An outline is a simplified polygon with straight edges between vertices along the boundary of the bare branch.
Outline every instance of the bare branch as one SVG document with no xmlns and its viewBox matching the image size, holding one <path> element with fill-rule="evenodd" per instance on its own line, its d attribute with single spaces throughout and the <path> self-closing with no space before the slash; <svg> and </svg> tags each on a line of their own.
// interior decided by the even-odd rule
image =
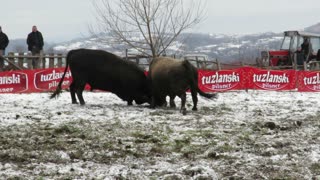
<svg viewBox="0 0 320 180">
<path fill-rule="evenodd" d="M 132 48 L 136 49 L 142 53 L 150 55 L 154 57 L 160 55 L 165 52 L 168 47 L 173 43 L 182 32 L 193 27 L 202 21 L 204 14 L 204 7 L 202 3 L 204 1 L 189 0 L 185 3 L 186 0 L 119 0 L 115 2 L 111 0 L 101 0 L 92 2 L 96 11 L 96 27 L 90 27 L 90 33 L 97 35 L 94 37 L 102 39 L 98 34 L 102 32 L 106 34 L 107 33 L 115 39 L 112 43 L 124 43 Z M 131 37 L 139 37 L 134 39 Z"/>
</svg>

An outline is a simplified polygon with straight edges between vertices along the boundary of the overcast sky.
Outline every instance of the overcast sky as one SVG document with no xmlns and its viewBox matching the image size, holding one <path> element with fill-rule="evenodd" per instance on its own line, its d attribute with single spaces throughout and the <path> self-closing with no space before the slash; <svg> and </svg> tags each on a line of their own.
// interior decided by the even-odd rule
<svg viewBox="0 0 320 180">
<path fill-rule="evenodd" d="M 267 32 L 281 32 L 287 30 L 302 29 L 320 22 L 320 0 L 207 0 L 207 16 L 203 23 L 202 23 L 192 30 L 196 32 L 223 34 L 241 34 Z M 94 9 L 92 5 L 92 0 L 56 0 L 52 1 L 42 0 L 2 0 L 0 14 L 0 24 L 4 32 L 8 35 L 10 39 L 22 38 L 26 38 L 33 25 L 37 25 L 39 31 L 41 31 L 46 41 L 51 42 L 57 42 L 68 41 L 80 37 L 86 37 L 88 33 L 88 24 L 94 24 Z"/>
</svg>

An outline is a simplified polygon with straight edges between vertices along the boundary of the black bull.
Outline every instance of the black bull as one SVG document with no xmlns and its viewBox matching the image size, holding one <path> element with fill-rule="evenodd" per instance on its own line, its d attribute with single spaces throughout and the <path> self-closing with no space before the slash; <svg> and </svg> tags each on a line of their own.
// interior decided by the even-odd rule
<svg viewBox="0 0 320 180">
<path fill-rule="evenodd" d="M 91 87 L 91 89 L 96 89 L 108 91 L 114 93 L 123 100 L 128 102 L 128 105 L 132 105 L 133 99 L 138 105 L 146 102 L 150 102 L 150 93 L 146 75 L 142 69 L 132 62 L 126 61 L 111 53 L 100 50 L 78 49 L 76 50 L 72 50 L 67 54 L 65 70 L 56 90 L 51 96 L 52 98 L 61 93 L 61 86 L 69 65 L 73 80 L 70 86 L 70 91 L 73 105 L 77 103 L 76 94 L 82 106 L 85 104 L 82 94 L 87 82 Z"/>
<path fill-rule="evenodd" d="M 148 77 L 151 82 L 152 96 L 151 107 L 155 109 L 155 106 L 164 105 L 166 104 L 166 96 L 170 96 L 170 106 L 175 108 L 174 97 L 178 95 L 181 99 L 181 107 L 180 111 L 184 114 L 186 114 L 186 110 L 185 106 L 186 100 L 186 90 L 190 89 L 192 97 L 193 102 L 193 106 L 192 110 L 197 110 L 197 101 L 198 103 L 197 93 L 204 97 L 208 98 L 212 98 L 216 97 L 216 94 L 208 94 L 201 91 L 198 87 L 198 72 L 196 68 L 190 64 L 187 60 L 181 61 L 170 58 L 164 57 L 154 58 L 150 65 Z"/>
</svg>

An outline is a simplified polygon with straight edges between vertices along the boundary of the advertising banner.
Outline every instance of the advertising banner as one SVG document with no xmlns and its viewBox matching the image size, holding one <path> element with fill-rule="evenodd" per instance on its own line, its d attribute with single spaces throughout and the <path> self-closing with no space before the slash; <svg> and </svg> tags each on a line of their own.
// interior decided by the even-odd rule
<svg viewBox="0 0 320 180">
<path fill-rule="evenodd" d="M 1 72 L 0 77 L 0 93 L 17 93 L 28 92 L 29 88 L 28 81 L 29 81 L 27 73 L 18 71 L 12 71 L 10 72 Z"/>
<path fill-rule="evenodd" d="M 284 90 L 291 90 L 296 88 L 296 84 L 297 74 L 295 70 L 268 70 L 253 68 L 247 68 L 248 75 L 247 80 L 248 80 L 247 84 L 247 88 L 250 89 L 271 90 L 275 91 Z"/>
<path fill-rule="evenodd" d="M 16 71 L 0 72 L 0 93 L 24 93 L 43 92 L 54 91 L 56 88 L 63 74 L 65 68 L 51 68 L 49 69 L 30 70 Z M 72 81 L 71 72 L 68 70 L 65 76 L 64 80 L 62 84 L 62 89 L 67 89 Z"/>
<path fill-rule="evenodd" d="M 239 68 L 239 69 L 228 70 L 212 71 L 199 70 L 198 73 L 198 84 L 200 89 L 205 92 L 216 92 L 220 91 L 237 90 L 244 89 L 246 88 L 245 73 L 243 68 Z"/>
<path fill-rule="evenodd" d="M 297 80 L 298 91 L 303 92 L 320 92 L 320 72 L 318 71 L 299 71 L 298 74 L 298 82 Z"/>
<path fill-rule="evenodd" d="M 54 69 L 47 69 L 39 70 L 34 73 L 34 77 L 33 82 L 34 82 L 33 87 L 34 87 L 36 91 L 54 91 L 57 87 L 63 75 L 64 71 L 65 68 L 56 68 Z M 65 75 L 64 79 L 62 83 L 62 89 L 68 89 L 72 81 L 71 73 L 70 70 L 68 70 Z"/>
<path fill-rule="evenodd" d="M 201 90 L 205 92 L 220 92 L 234 90 L 252 89 L 280 91 L 281 90 L 292 90 L 298 88 L 298 91 L 303 92 L 320 92 L 320 71 L 307 71 L 285 70 L 267 70 L 250 67 L 237 68 L 239 69 L 213 71 L 209 70 L 198 70 L 198 85 Z M 51 68 L 47 69 L 28 70 L 18 71 L 0 72 L 0 93 L 22 93 L 45 92 L 54 91 L 61 79 L 65 68 Z M 72 81 L 72 77 L 69 69 L 66 73 L 64 80 L 62 84 L 62 89 L 68 89 Z M 86 90 L 90 90 L 90 86 L 87 84 L 85 88 Z"/>
</svg>

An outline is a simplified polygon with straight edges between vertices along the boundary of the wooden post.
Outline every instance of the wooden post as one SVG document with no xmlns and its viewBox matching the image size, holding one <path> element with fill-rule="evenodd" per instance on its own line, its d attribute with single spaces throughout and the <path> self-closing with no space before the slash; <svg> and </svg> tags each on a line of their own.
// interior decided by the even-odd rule
<svg viewBox="0 0 320 180">
<path fill-rule="evenodd" d="M 294 53 L 294 58 L 293 69 L 297 70 L 298 69 L 297 62 L 297 53 Z"/>
<path fill-rule="evenodd" d="M 15 63 L 14 60 L 15 62 L 14 53 L 15 52 L 9 52 L 8 55 L 9 56 L 8 59 L 9 60 L 13 63 Z M 10 64 L 7 65 L 11 68 L 13 66 Z"/>
<path fill-rule="evenodd" d="M 9 52 L 8 55 L 9 56 L 8 59 L 12 62 L 14 63 L 15 59 L 14 58 L 14 52 Z"/>
<path fill-rule="evenodd" d="M 125 60 L 128 60 L 128 49 L 126 49 L 125 52 Z"/>
<path fill-rule="evenodd" d="M 53 58 L 54 54 L 52 53 L 50 53 L 49 56 L 50 56 L 49 59 L 49 68 L 53 68 L 54 66 L 54 56 Z"/>
<path fill-rule="evenodd" d="M 24 56 L 24 53 L 22 52 L 19 53 L 18 62 L 18 66 L 21 68 L 23 68 L 24 58 L 21 56 Z"/>
<path fill-rule="evenodd" d="M 62 54 L 57 54 L 58 56 L 58 67 L 62 67 Z"/>
<path fill-rule="evenodd" d="M 28 69 L 32 69 L 32 60 L 33 58 L 29 56 L 34 56 L 30 53 L 28 53 L 28 57 L 26 58 L 27 62 L 27 67 Z"/>
<path fill-rule="evenodd" d="M 308 71 L 307 66 L 306 60 L 305 62 L 304 60 L 303 66 L 305 71 Z"/>
<path fill-rule="evenodd" d="M 43 54 L 43 57 L 41 61 L 42 65 L 42 68 L 45 69 L 46 68 L 46 64 L 47 54 Z"/>
<path fill-rule="evenodd" d="M 36 68 L 41 68 L 43 65 L 44 53 L 42 49 L 39 54 L 39 57 L 37 65 L 38 63 L 38 67 Z"/>
<path fill-rule="evenodd" d="M 217 58 L 216 57 L 216 61 L 218 70 L 221 70 L 221 65 Z"/>
</svg>

